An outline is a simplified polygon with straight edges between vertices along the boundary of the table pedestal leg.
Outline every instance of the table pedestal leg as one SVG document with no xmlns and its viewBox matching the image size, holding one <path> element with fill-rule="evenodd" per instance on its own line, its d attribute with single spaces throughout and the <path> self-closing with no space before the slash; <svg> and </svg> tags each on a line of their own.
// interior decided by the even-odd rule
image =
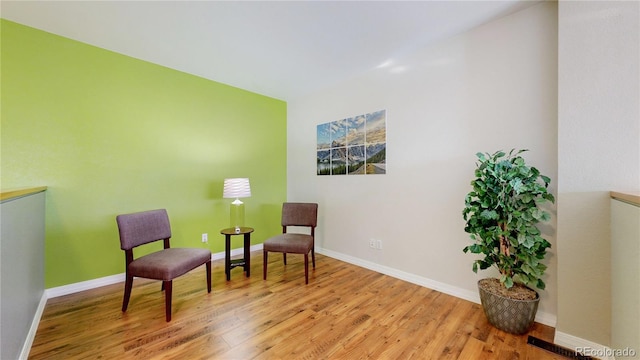
<svg viewBox="0 0 640 360">
<path fill-rule="evenodd" d="M 250 233 L 245 233 L 244 236 L 244 261 L 245 263 L 244 268 L 246 272 L 246 277 L 250 277 Z"/>
<path fill-rule="evenodd" d="M 225 235 L 225 272 L 227 281 L 231 280 L 230 279 L 231 262 L 230 255 L 230 246 L 231 236 L 229 235 Z"/>
</svg>

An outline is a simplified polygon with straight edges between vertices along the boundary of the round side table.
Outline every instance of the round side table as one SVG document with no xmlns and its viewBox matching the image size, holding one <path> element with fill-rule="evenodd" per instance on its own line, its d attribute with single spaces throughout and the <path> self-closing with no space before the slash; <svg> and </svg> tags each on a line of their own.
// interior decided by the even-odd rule
<svg viewBox="0 0 640 360">
<path fill-rule="evenodd" d="M 250 235 L 255 229 L 248 227 L 240 227 L 238 231 L 236 228 L 227 228 L 220 231 L 221 234 L 225 235 L 225 270 L 227 281 L 230 281 L 230 270 L 236 267 L 243 266 L 246 277 L 250 277 Z M 235 235 L 243 235 L 244 239 L 244 257 L 241 259 L 231 259 L 231 237 Z"/>
</svg>

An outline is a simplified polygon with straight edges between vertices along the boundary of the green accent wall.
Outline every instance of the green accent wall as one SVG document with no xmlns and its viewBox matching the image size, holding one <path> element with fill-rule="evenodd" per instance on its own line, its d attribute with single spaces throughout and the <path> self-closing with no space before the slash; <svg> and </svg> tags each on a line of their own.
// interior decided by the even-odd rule
<svg viewBox="0 0 640 360">
<path fill-rule="evenodd" d="M 115 215 L 166 207 L 170 217 L 173 233 L 172 246 L 205 247 L 215 253 L 224 251 L 224 242 L 219 230 L 229 226 L 229 199 L 222 199 L 223 179 L 229 177 L 249 177 L 253 196 L 245 200 L 247 226 L 255 227 L 251 243 L 260 243 L 269 236 L 281 232 L 280 221 L 281 204 L 286 198 L 286 106 L 285 102 L 122 55 L 1 19 L 1 185 L 3 189 L 30 186 L 47 186 L 46 203 L 45 287 L 50 288 L 98 278 L 124 272 L 124 253 L 120 248 Z M 233 248 L 241 247 L 241 237 L 234 237 Z M 201 242 L 201 233 L 208 233 L 208 245 Z M 139 253 L 155 250 L 153 244 Z"/>
</svg>

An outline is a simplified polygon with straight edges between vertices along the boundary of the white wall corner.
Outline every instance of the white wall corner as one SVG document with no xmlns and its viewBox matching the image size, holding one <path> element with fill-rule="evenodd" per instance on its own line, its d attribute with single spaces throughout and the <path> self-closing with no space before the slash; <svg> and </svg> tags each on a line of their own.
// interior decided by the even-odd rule
<svg viewBox="0 0 640 360">
<path fill-rule="evenodd" d="M 358 266 L 390 276 L 418 285 L 469 301 L 480 304 L 480 299 L 478 291 L 472 291 L 455 286 L 412 274 L 365 260 L 323 248 L 316 248 L 317 252 L 324 255 Z M 557 318 L 555 315 L 539 311 L 536 315 L 535 321 L 548 326 L 555 327 Z"/>
<path fill-rule="evenodd" d="M 36 335 L 40 320 L 44 311 L 48 297 L 44 291 L 39 303 L 35 313 L 24 343 L 21 351 L 19 357 L 20 360 L 27 360 L 32 345 Z"/>
<path fill-rule="evenodd" d="M 570 349 L 575 350 L 583 355 L 593 357 L 604 360 L 615 360 L 614 353 L 612 349 L 606 346 L 599 344 L 568 334 L 562 332 L 556 331 L 554 341 L 555 344 Z"/>
</svg>

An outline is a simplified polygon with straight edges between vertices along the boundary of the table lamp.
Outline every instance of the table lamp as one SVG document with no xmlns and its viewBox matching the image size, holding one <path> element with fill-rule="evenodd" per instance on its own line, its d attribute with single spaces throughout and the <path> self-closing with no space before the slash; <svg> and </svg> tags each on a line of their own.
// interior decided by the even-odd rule
<svg viewBox="0 0 640 360">
<path fill-rule="evenodd" d="M 224 180 L 223 198 L 236 198 L 230 205 L 230 226 L 235 228 L 236 233 L 240 233 L 240 229 L 244 224 L 244 203 L 239 198 L 250 197 L 251 195 L 250 183 L 248 178 L 229 178 Z"/>
</svg>

